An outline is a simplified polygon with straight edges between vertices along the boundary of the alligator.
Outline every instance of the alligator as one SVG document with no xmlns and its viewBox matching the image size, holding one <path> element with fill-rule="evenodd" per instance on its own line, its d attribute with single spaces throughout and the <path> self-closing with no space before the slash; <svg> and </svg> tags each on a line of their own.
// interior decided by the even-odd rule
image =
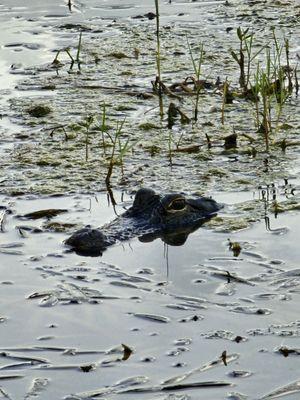
<svg viewBox="0 0 300 400">
<path fill-rule="evenodd" d="M 207 197 L 187 197 L 180 193 L 175 193 L 163 195 L 157 194 L 154 190 L 147 188 L 142 188 L 137 191 L 132 206 L 122 214 L 107 224 L 100 228 L 94 228 L 87 226 L 77 231 L 68 238 L 64 243 L 79 255 L 92 256 L 98 256 L 110 246 L 118 242 L 129 240 L 134 237 L 138 237 L 141 242 L 150 242 L 157 238 L 161 238 L 166 244 L 177 246 L 184 244 L 189 234 L 197 229 L 206 221 L 213 217 L 223 206 L 212 199 Z"/>
</svg>

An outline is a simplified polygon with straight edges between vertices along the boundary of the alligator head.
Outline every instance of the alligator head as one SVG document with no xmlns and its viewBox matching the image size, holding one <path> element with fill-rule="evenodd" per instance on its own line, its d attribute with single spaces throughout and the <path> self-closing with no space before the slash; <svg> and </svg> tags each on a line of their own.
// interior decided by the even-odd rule
<svg viewBox="0 0 300 400">
<path fill-rule="evenodd" d="M 152 189 L 142 188 L 137 192 L 132 206 L 121 215 L 111 222 L 98 229 L 92 228 L 88 226 L 76 232 L 64 242 L 69 246 L 78 254 L 92 256 L 99 256 L 107 247 L 118 242 L 128 240 L 137 236 L 141 241 L 146 242 L 152 241 L 157 238 L 161 238 L 166 243 L 172 245 L 182 245 L 186 240 L 189 234 L 197 229 L 206 221 L 215 215 L 223 207 L 212 199 L 205 197 L 187 197 L 180 193 L 161 195 L 155 193 Z"/>
</svg>

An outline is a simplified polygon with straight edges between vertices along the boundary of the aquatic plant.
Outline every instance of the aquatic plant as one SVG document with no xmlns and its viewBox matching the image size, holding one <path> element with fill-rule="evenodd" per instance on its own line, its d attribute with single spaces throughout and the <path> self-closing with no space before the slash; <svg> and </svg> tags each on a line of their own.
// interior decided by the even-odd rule
<svg viewBox="0 0 300 400">
<path fill-rule="evenodd" d="M 90 114 L 83 118 L 83 120 L 78 123 L 78 125 L 84 128 L 85 140 L 85 160 L 88 161 L 89 153 L 89 140 L 90 130 L 93 123 L 94 123 L 95 117 L 94 115 Z"/>
<path fill-rule="evenodd" d="M 226 79 L 223 85 L 223 93 L 222 100 L 221 117 L 221 121 L 222 125 L 224 125 L 225 119 L 225 107 L 227 95 L 229 87 L 229 84 L 227 78 Z"/>
<path fill-rule="evenodd" d="M 276 36 L 274 27 L 271 30 L 273 41 L 271 45 L 261 45 L 256 52 L 253 51 L 254 45 L 254 33 L 249 33 L 249 28 L 244 30 L 239 27 L 237 30 L 237 35 L 240 43 L 238 52 L 231 50 L 231 54 L 234 60 L 238 63 L 240 72 L 239 77 L 239 84 L 242 91 L 242 95 L 249 100 L 253 101 L 255 105 L 255 123 L 257 131 L 263 134 L 265 149 L 268 153 L 270 149 L 270 135 L 278 131 L 279 123 L 283 112 L 283 108 L 294 88 L 293 77 L 296 77 L 295 70 L 290 66 L 289 53 L 289 39 L 284 39 L 283 44 L 279 42 Z M 266 56 L 261 58 L 254 66 L 254 61 L 262 51 Z M 223 94 L 222 123 L 224 123 L 224 116 L 223 111 L 224 107 L 225 87 Z M 282 63 L 285 56 L 285 65 Z"/>
<path fill-rule="evenodd" d="M 98 124 L 98 129 L 100 130 L 101 134 L 102 147 L 103 149 L 104 155 L 106 155 L 106 147 L 104 134 L 107 130 L 108 129 L 107 122 L 106 105 L 107 104 L 103 103 L 102 108 L 102 113 L 101 124 Z"/>
<path fill-rule="evenodd" d="M 159 104 L 160 116 L 162 120 L 164 112 L 163 109 L 163 104 L 161 78 L 161 57 L 160 36 L 160 22 L 159 5 L 158 0 L 155 0 L 156 20 L 156 47 L 157 45 L 156 52 L 156 60 L 157 74 L 155 82 L 156 82 L 158 89 Z"/>
<path fill-rule="evenodd" d="M 105 132 L 111 143 L 111 152 L 108 158 L 107 174 L 106 175 L 105 182 L 107 187 L 110 187 L 110 182 L 114 167 L 119 164 L 123 176 L 124 172 L 123 168 L 124 164 L 124 157 L 126 153 L 132 149 L 135 145 L 137 141 L 136 141 L 131 144 L 130 145 L 128 137 L 124 144 L 122 140 L 123 128 L 126 119 L 124 117 L 123 121 L 117 123 L 116 130 L 115 128 L 114 134 L 111 134 L 107 131 Z"/>
<path fill-rule="evenodd" d="M 172 158 L 173 164 L 178 160 L 172 173 L 172 185 L 194 185 L 192 191 L 196 188 L 198 167 L 205 176 L 205 189 L 214 184 L 214 177 L 219 185 L 223 185 L 217 174 L 206 175 L 206 158 L 213 165 L 218 163 L 218 155 L 225 149 L 224 138 L 236 129 L 238 136 L 239 156 L 236 161 L 245 157 L 253 165 L 251 178 L 235 179 L 234 173 L 228 178 L 234 187 L 249 187 L 261 158 L 250 161 L 255 152 L 265 151 L 265 142 L 270 141 L 269 150 L 275 149 L 277 158 L 280 146 L 294 152 L 289 146 L 296 141 L 297 116 L 292 114 L 296 108 L 296 98 L 289 105 L 282 91 L 275 95 L 266 93 L 270 98 L 271 114 L 268 118 L 268 100 L 264 102 L 260 90 L 264 91 L 264 86 L 259 84 L 265 67 L 266 42 L 270 44 L 271 31 L 266 29 L 264 38 L 254 26 L 253 33 L 243 44 L 245 81 L 249 77 L 248 89 L 253 95 L 250 103 L 239 86 L 239 66 L 229 53 L 230 45 L 239 57 L 240 42 L 234 29 L 232 33 L 235 44 L 228 44 L 228 36 L 218 30 L 213 37 L 213 30 L 197 29 L 180 23 L 163 27 L 163 4 L 158 0 L 160 11 L 160 60 L 155 60 L 156 50 L 155 21 L 134 23 L 127 29 L 125 22 L 118 27 L 108 26 L 108 30 L 120 29 L 122 33 L 119 39 L 115 35 L 103 36 L 103 46 L 99 47 L 95 39 L 95 26 L 82 24 L 58 25 L 58 30 L 68 31 L 74 39 L 74 44 L 70 49 L 71 56 L 76 59 L 79 30 L 84 31 L 78 57 L 87 67 L 81 64 L 82 74 L 68 75 L 71 59 L 64 51 L 58 57 L 64 64 L 62 76 L 58 79 L 42 65 L 34 68 L 36 75 L 20 84 L 21 90 L 39 90 L 42 98 L 47 96 L 50 85 L 56 85 L 55 92 L 50 93 L 54 113 L 42 121 L 44 131 L 50 127 L 55 139 L 44 144 L 44 138 L 38 132 L 40 150 L 44 152 L 41 158 L 37 145 L 21 163 L 49 167 L 44 171 L 58 180 L 54 174 L 54 162 L 60 162 L 61 168 L 69 176 L 78 171 L 78 179 L 71 179 L 65 184 L 73 189 L 77 184 L 92 188 L 104 184 L 112 152 L 113 142 L 106 133 L 106 124 L 112 125 L 107 130 L 114 139 L 117 115 L 127 116 L 120 143 L 116 142 L 115 161 L 110 181 L 114 187 L 121 178 L 120 164 L 116 160 L 130 133 L 130 144 L 139 137 L 142 144 L 133 152 L 124 153 L 123 161 L 125 172 L 129 161 L 133 166 L 145 162 L 147 166 L 125 177 L 131 189 L 144 179 L 152 181 L 158 179 L 162 186 L 169 172 L 167 166 Z M 288 37 L 291 42 L 281 40 L 278 32 L 278 43 L 284 43 L 281 59 L 281 73 L 287 87 L 294 83 L 293 61 L 297 54 L 290 49 L 295 48 L 293 37 Z M 159 84 L 163 97 L 164 113 L 163 122 L 159 119 L 158 98 L 146 84 L 156 76 L 156 61 L 161 61 L 161 80 Z M 167 114 L 170 102 L 187 114 L 193 120 L 198 117 L 198 122 L 185 127 L 180 126 L 181 115 L 176 111 L 176 117 Z M 76 131 L 70 126 L 89 113 L 94 115 L 95 119 L 89 130 L 83 127 Z M 181 168 L 183 174 L 185 168 L 192 168 L 190 183 L 177 181 Z M 196 144 L 201 146 L 201 153 L 196 156 L 176 153 L 186 150 L 191 152 Z M 228 106 L 228 92 L 232 92 L 236 99 L 234 106 Z M 132 51 L 137 45 L 142 49 L 138 61 L 133 55 Z M 283 124 L 286 106 L 290 115 L 289 124 Z M 26 124 L 39 123 L 25 113 Z M 266 134 L 263 130 L 270 119 L 272 132 Z M 249 61 L 261 47 L 265 49 L 250 63 Z M 128 57 L 123 53 L 125 43 L 129 44 Z M 245 174 L 246 167 L 240 163 L 240 175 Z M 55 154 L 56 161 L 46 155 L 46 151 Z M 233 148 L 228 155 L 232 161 L 235 157 Z M 204 52 L 201 73 L 197 76 L 200 68 L 202 52 Z M 118 64 L 113 55 L 125 59 Z M 20 110 L 19 104 L 15 101 L 14 110 Z M 208 52 L 208 47 L 212 42 L 213 53 Z M 153 175 L 147 176 L 147 171 L 153 169 Z M 95 54 L 100 62 L 95 66 Z M 193 170 L 194 159 L 199 161 Z M 146 28 L 150 23 L 152 27 L 151 32 Z M 75 64 L 72 72 L 78 72 Z M 198 107 L 196 97 L 200 93 Z M 194 85 L 199 79 L 201 86 Z M 283 125 L 291 125 L 286 130 Z M 44 137 L 49 138 L 49 130 Z M 253 124 L 255 111 L 255 130 Z M 261 133 L 254 133 L 261 128 Z M 212 152 L 205 150 L 212 147 Z M 111 104 L 114 111 L 111 115 Z M 252 33 L 251 27 L 247 35 Z M 88 162 L 84 162 L 85 155 Z"/>
<path fill-rule="evenodd" d="M 237 35 L 240 43 L 239 45 L 239 49 L 238 53 L 231 49 L 230 54 L 238 64 L 240 69 L 239 84 L 241 88 L 244 92 L 246 94 L 248 90 L 250 78 L 251 70 L 251 66 L 255 58 L 264 50 L 265 46 L 262 46 L 257 52 L 253 54 L 253 47 L 254 33 L 249 33 L 249 28 L 242 30 L 240 26 L 237 29 Z"/>
<path fill-rule="evenodd" d="M 280 45 L 273 29 L 273 48 L 267 47 L 265 54 L 265 60 L 264 64 L 258 63 L 254 77 L 254 83 L 252 86 L 252 90 L 256 97 L 255 105 L 256 109 L 256 124 L 258 127 L 258 132 L 263 133 L 265 144 L 265 149 L 268 153 L 270 144 L 270 135 L 277 132 L 284 105 L 288 99 L 292 92 L 293 86 L 290 63 L 287 57 L 286 65 L 282 66 L 282 58 L 284 48 L 285 54 L 289 58 L 289 46 L 287 38 L 284 43 Z M 286 80 L 288 81 L 286 85 Z"/>
<path fill-rule="evenodd" d="M 168 134 L 168 153 L 169 163 L 171 167 L 173 163 L 172 144 L 172 133 L 171 129 L 169 129 Z"/>
<path fill-rule="evenodd" d="M 56 55 L 53 61 L 52 60 L 52 65 L 57 67 L 62 66 L 61 62 L 59 61 L 59 57 L 60 53 L 65 52 L 68 56 L 70 58 L 71 62 L 69 70 L 72 70 L 75 63 L 77 66 L 79 71 L 81 67 L 80 52 L 81 54 L 82 42 L 82 32 L 80 32 L 79 37 L 75 59 L 72 55 L 70 51 L 70 48 L 68 47 L 57 51 Z"/>
<path fill-rule="evenodd" d="M 201 83 L 200 82 L 201 71 L 204 58 L 204 47 L 203 43 L 200 43 L 199 48 L 199 56 L 198 60 L 194 57 L 192 49 L 188 39 L 187 40 L 187 41 L 189 52 L 193 67 L 195 76 L 194 82 L 196 93 L 196 98 L 194 110 L 194 120 L 197 121 L 198 117 L 198 108 L 199 104 L 200 94 L 202 87 Z"/>
<path fill-rule="evenodd" d="M 175 121 L 179 115 L 181 124 L 186 124 L 190 122 L 190 120 L 182 110 L 172 102 L 169 105 L 168 109 L 167 118 L 168 124 L 167 122 L 168 134 L 168 153 L 169 157 L 170 165 L 172 165 L 172 143 L 175 144 L 176 150 L 177 152 L 179 149 L 179 147 L 184 135 L 184 131 L 182 130 L 178 140 L 175 140 L 173 135 L 172 128 L 175 123 Z"/>
<path fill-rule="evenodd" d="M 276 112 L 275 133 L 278 131 L 279 123 L 283 111 L 283 107 L 291 94 L 293 90 L 292 72 L 292 68 L 290 67 L 289 52 L 289 40 L 285 38 L 283 44 L 279 44 L 274 31 L 273 33 L 275 48 L 274 76 L 275 84 L 274 92 L 276 99 Z M 285 53 L 286 65 L 283 66 L 281 62 L 281 57 L 283 52 Z M 287 79 L 287 85 L 285 83 Z"/>
<path fill-rule="evenodd" d="M 66 130 L 66 126 L 64 125 L 57 125 L 47 130 L 50 130 L 50 137 L 53 138 L 55 133 L 60 131 L 63 132 L 65 139 L 65 141 L 67 141 L 69 140 L 69 136 Z M 75 128 L 76 130 L 76 127 Z"/>
<path fill-rule="evenodd" d="M 76 56 L 75 61 L 77 63 L 79 70 L 80 68 L 81 61 L 80 59 L 80 55 L 82 43 L 82 33 L 81 31 L 79 35 L 79 39 L 78 43 Z"/>
<path fill-rule="evenodd" d="M 46 116 L 52 112 L 52 110 L 49 106 L 41 104 L 37 104 L 30 107 L 27 111 L 30 116 L 37 118 L 41 118 Z"/>
</svg>

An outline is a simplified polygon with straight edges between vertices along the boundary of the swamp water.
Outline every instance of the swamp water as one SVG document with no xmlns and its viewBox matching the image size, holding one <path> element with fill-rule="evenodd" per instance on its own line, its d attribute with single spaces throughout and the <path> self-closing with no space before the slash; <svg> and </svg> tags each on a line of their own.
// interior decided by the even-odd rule
<svg viewBox="0 0 300 400">
<path fill-rule="evenodd" d="M 170 167 L 166 121 L 160 123 L 156 97 L 152 95 L 151 81 L 155 76 L 155 25 L 145 14 L 154 11 L 154 2 L 74 1 L 70 10 L 66 1 L 30 1 L 0 1 L 1 35 L 1 169 L 0 173 L 1 197 L 0 287 L 1 293 L 0 324 L 0 398 L 15 399 L 166 399 L 171 400 L 204 399 L 270 399 L 282 396 L 290 400 L 299 399 L 300 320 L 299 315 L 299 165 L 297 145 L 288 147 L 285 153 L 275 146 L 268 158 L 258 141 L 256 158 L 248 151 L 249 143 L 241 140 L 237 150 L 224 151 L 222 138 L 235 126 L 238 132 L 256 135 L 249 104 L 239 100 L 225 111 L 228 131 L 220 125 L 221 96 L 212 91 L 201 94 L 199 125 L 176 123 L 172 130 L 172 147 L 201 146 L 199 153 L 174 152 Z M 174 190 L 211 195 L 226 206 L 217 217 L 189 236 L 184 246 L 169 246 L 158 239 L 144 244 L 137 238 L 110 248 L 97 258 L 81 257 L 67 251 L 62 242 L 75 230 L 87 224 L 100 226 L 116 217 L 103 188 L 110 152 L 103 154 L 101 131 L 93 125 L 88 137 L 88 161 L 85 160 L 85 131 L 74 127 L 88 116 L 101 115 L 105 101 L 109 124 L 114 125 L 126 118 L 122 141 L 130 140 L 134 147 L 124 156 L 123 176 L 116 164 L 112 178 L 117 215 L 132 204 L 132 192 L 142 185 L 164 192 Z M 279 25 L 281 34 L 289 35 L 293 63 L 299 52 L 299 2 L 255 2 L 251 1 L 207 2 L 171 1 L 161 3 L 163 77 L 168 82 L 181 81 L 193 71 L 186 43 L 186 35 L 193 46 L 203 40 L 210 57 L 203 65 L 203 75 L 212 82 L 218 76 L 239 79 L 227 49 L 238 46 L 235 31 L 238 26 L 255 26 L 268 37 L 268 26 Z M 299 129 L 298 99 L 293 95 L 286 107 L 283 120 L 291 128 L 279 130 L 275 140 L 287 139 L 296 145 Z M 70 71 L 70 60 L 64 52 L 59 55 L 62 65 L 54 69 L 52 63 L 58 51 L 67 47 L 75 58 L 80 30 L 83 32 L 80 71 L 76 63 Z M 50 208 L 69 210 L 51 219 L 26 220 L 20 216 L 30 212 Z M 31 105 L 49 105 L 52 113 L 38 119 L 28 113 Z M 193 106 L 192 98 L 175 99 L 189 116 Z M 241 246 L 241 253 L 235 256 L 229 247 L 228 240 Z M 277 217 L 273 214 L 274 197 L 280 206 Z M 213 146 L 207 150 L 205 133 L 212 138 Z M 210 382 L 212 387 L 200 387 L 201 382 Z M 257 42 L 263 42 L 263 35 L 258 34 Z"/>
</svg>

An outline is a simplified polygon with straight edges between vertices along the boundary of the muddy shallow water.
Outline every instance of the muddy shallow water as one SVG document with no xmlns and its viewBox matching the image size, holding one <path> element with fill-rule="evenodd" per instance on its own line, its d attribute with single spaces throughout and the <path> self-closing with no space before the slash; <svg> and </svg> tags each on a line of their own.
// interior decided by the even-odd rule
<svg viewBox="0 0 300 400">
<path fill-rule="evenodd" d="M 0 286 L 0 399 L 85 399 L 100 398 L 180 400 L 195 399 L 272 399 L 280 396 L 292 400 L 299 399 L 299 372 L 300 336 L 299 300 L 300 286 L 299 257 L 299 128 L 299 100 L 294 94 L 286 104 L 274 142 L 286 139 L 292 144 L 284 153 L 277 145 L 266 155 L 261 137 L 252 144 L 240 136 L 238 149 L 224 151 L 223 137 L 233 129 L 254 137 L 253 107 L 240 99 L 227 107 L 225 128 L 220 122 L 221 95 L 213 90 L 201 93 L 200 118 L 197 124 L 181 125 L 178 120 L 172 130 L 171 147 L 201 146 L 198 153 L 169 153 L 169 131 L 159 118 L 156 97 L 152 95 L 151 81 L 155 76 L 155 22 L 144 15 L 154 11 L 153 1 L 72 1 L 71 11 L 66 0 L 29 2 L 0 0 L 0 55 L 1 112 L 0 143 L 1 166 L 0 177 L 1 199 Z M 238 46 L 235 30 L 238 26 L 257 26 L 257 47 L 270 37 L 270 26 L 277 24 L 279 37 L 290 37 L 291 63 L 296 63 L 299 52 L 299 2 L 248 1 L 177 1 L 161 2 L 163 77 L 168 84 L 181 80 L 193 72 L 186 39 L 194 46 L 203 40 L 209 53 L 203 67 L 203 76 L 210 81 L 228 76 L 235 83 L 238 75 L 227 49 Z M 218 216 L 190 235 L 183 246 L 170 246 L 158 239 L 144 244 L 138 238 L 110 247 L 100 258 L 81 257 L 69 252 L 62 242 L 75 230 L 87 224 L 102 226 L 131 205 L 134 191 L 141 186 L 147 186 L 163 192 L 173 190 L 210 195 L 225 206 Z M 124 158 L 123 172 L 117 164 L 111 177 L 116 204 L 115 212 L 105 192 L 104 180 L 110 153 L 101 147 L 101 133 L 96 125 L 101 121 L 104 102 L 107 106 L 108 124 L 114 126 L 126 117 L 122 141 L 133 146 Z M 62 65 L 53 69 L 52 61 L 59 50 L 69 47 L 74 57 L 80 30 L 82 34 L 81 66 L 70 69 L 70 60 L 64 52 L 59 55 Z M 23 220 L 21 215 L 49 207 L 69 210 L 51 219 Z M 85 133 L 77 127 L 89 115 L 95 116 L 85 161 Z M 27 111 L 33 103 L 51 107 L 51 114 L 41 118 L 32 117 Z M 166 95 L 165 102 L 176 101 L 187 115 L 192 114 L 193 98 L 186 96 L 169 100 Z M 228 246 L 229 240 L 242 246 L 240 254 L 236 257 Z M 208 150 L 205 134 L 211 137 L 213 146 Z M 212 387 L 199 387 L 201 382 L 210 382 Z M 274 216 L 274 198 L 277 204 L 278 215 Z M 64 227 L 61 232 L 54 231 L 55 227 Z"/>
</svg>

